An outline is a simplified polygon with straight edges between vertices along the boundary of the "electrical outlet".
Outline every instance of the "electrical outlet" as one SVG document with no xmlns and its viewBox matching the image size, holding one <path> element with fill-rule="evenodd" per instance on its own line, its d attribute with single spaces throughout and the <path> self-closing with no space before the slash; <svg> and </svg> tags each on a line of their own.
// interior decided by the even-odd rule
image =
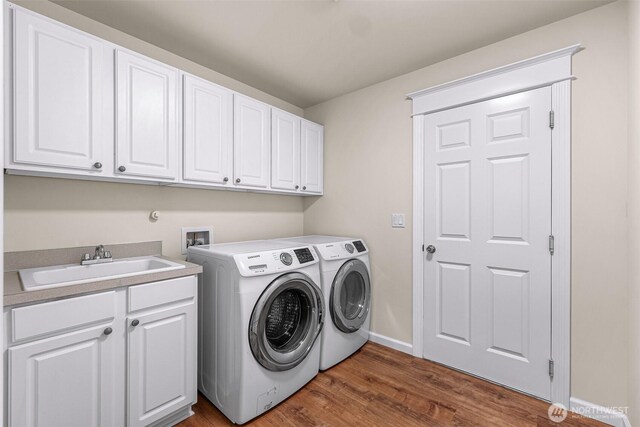
<svg viewBox="0 0 640 427">
<path fill-rule="evenodd" d="M 392 227 L 395 228 L 404 228 L 405 226 L 405 214 L 401 214 L 397 213 L 399 214 L 392 214 Z"/>
</svg>

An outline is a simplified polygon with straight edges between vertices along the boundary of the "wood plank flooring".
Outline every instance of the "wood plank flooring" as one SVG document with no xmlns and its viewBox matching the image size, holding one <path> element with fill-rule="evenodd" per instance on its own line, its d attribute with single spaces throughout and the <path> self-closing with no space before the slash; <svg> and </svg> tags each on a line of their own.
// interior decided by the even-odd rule
<svg viewBox="0 0 640 427">
<path fill-rule="evenodd" d="M 367 343 L 363 348 L 347 360 L 327 371 L 321 373 L 297 393 L 270 411 L 246 424 L 251 427 L 312 426 L 494 426 L 553 426 L 567 427 L 584 426 L 603 427 L 602 423 L 572 414 L 561 424 L 552 423 L 546 415 L 549 404 L 505 388 L 418 358 L 372 343 Z M 199 395 L 198 403 L 193 407 L 195 415 L 178 425 L 182 427 L 216 427 L 234 425 L 203 396 Z"/>
</svg>

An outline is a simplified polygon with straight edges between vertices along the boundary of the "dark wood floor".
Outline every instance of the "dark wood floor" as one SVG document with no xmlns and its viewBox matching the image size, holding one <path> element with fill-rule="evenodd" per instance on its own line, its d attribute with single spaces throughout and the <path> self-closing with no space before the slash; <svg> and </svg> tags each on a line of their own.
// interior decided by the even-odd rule
<svg viewBox="0 0 640 427">
<path fill-rule="evenodd" d="M 337 366 L 320 374 L 296 394 L 275 408 L 245 425 L 256 427 L 277 426 L 464 426 L 596 426 L 601 427 L 606 425 L 572 414 L 561 424 L 552 423 L 547 416 L 548 404 L 508 389 L 447 368 L 373 343 L 368 343 L 357 353 Z M 195 415 L 178 425 L 182 427 L 208 427 L 233 425 L 202 394 L 194 408 Z"/>
</svg>

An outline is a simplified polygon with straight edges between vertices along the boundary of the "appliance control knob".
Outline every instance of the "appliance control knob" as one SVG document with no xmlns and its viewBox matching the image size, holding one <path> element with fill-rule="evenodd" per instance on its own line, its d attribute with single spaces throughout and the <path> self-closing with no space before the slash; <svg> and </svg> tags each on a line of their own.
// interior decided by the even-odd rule
<svg viewBox="0 0 640 427">
<path fill-rule="evenodd" d="M 280 259 L 283 264 L 287 266 L 290 266 L 292 263 L 292 256 L 288 253 L 284 252 L 280 254 Z"/>
<path fill-rule="evenodd" d="M 354 246 L 352 244 L 348 243 L 346 245 L 345 243 L 345 248 L 350 254 L 354 252 Z"/>
</svg>

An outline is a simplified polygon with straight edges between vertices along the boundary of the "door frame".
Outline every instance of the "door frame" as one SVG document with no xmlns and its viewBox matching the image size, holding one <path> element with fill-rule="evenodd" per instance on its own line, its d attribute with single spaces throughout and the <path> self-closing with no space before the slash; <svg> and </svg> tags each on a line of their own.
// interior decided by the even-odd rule
<svg viewBox="0 0 640 427">
<path fill-rule="evenodd" d="M 554 125 L 552 135 L 552 229 L 555 245 L 552 261 L 551 357 L 554 367 L 554 373 L 551 383 L 551 401 L 570 407 L 570 390 L 571 266 L 571 81 L 576 78 L 571 74 L 571 57 L 583 48 L 579 44 L 571 46 L 419 91 L 406 95 L 412 100 L 413 140 L 413 309 L 413 356 L 423 358 L 423 282 L 424 208 L 424 119 L 427 114 L 543 87 L 551 86 L 552 98 L 551 109 L 554 113 Z"/>
</svg>

